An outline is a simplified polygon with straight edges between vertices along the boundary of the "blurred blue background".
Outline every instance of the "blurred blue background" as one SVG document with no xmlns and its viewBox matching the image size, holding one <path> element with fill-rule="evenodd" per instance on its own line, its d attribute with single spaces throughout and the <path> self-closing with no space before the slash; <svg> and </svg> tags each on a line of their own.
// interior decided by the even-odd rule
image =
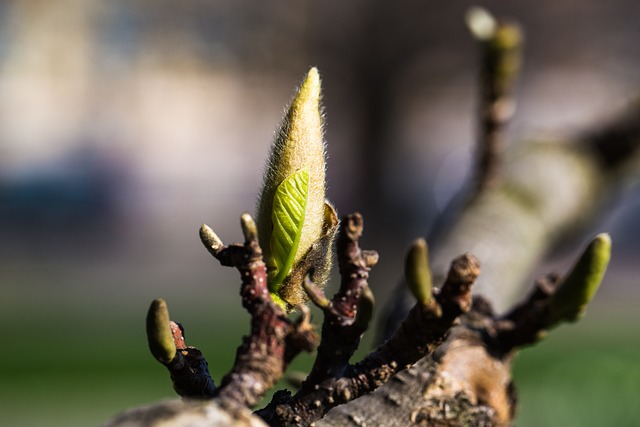
<svg viewBox="0 0 640 427">
<path fill-rule="evenodd" d="M 0 417 L 4 426 L 96 426 L 123 409 L 173 396 L 168 376 L 147 352 L 143 317 L 152 298 L 166 298 L 173 316 L 187 327 L 187 342 L 204 350 L 216 382 L 229 369 L 236 347 L 249 327 L 238 298 L 236 272 L 219 266 L 200 245 L 196 230 L 205 221 L 227 242 L 240 241 L 239 214 L 253 210 L 266 153 L 287 101 L 310 66 L 318 66 L 322 75 L 327 121 L 329 197 L 342 214 L 359 209 L 365 216 L 364 246 L 379 250 L 381 259 L 370 280 L 378 299 L 384 302 L 400 276 L 404 249 L 415 236 L 423 235 L 465 179 L 472 151 L 476 97 L 477 52 L 462 22 L 470 2 L 354 1 L 350 2 L 164 1 L 3 0 L 0 4 L 0 314 L 3 347 L 0 353 Z M 640 243 L 640 193 L 632 188 L 592 231 L 611 231 L 614 243 L 613 264 L 585 321 L 563 328 L 519 358 L 515 370 L 523 405 L 518 425 L 636 426 L 640 413 L 635 404 L 640 391 L 637 265 Z M 519 89 L 519 111 L 511 129 L 516 138 L 551 133 L 563 135 L 594 125 L 640 95 L 640 3 L 632 0 L 484 2 L 496 15 L 517 17 L 528 33 L 526 59 Z M 563 253 L 549 263 L 562 272 L 571 256 Z"/>
</svg>

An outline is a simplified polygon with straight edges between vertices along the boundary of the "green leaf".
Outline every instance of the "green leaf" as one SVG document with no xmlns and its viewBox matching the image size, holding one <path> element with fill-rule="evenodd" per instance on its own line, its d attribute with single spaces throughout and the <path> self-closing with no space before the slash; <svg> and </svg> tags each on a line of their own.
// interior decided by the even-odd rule
<svg viewBox="0 0 640 427">
<path fill-rule="evenodd" d="M 270 245 L 272 259 L 275 269 L 270 272 L 269 289 L 275 293 L 291 270 L 298 247 L 306 214 L 310 178 L 308 169 L 302 169 L 288 176 L 278 187 L 275 193 L 273 201 L 272 217 L 273 229 L 271 234 Z"/>
</svg>

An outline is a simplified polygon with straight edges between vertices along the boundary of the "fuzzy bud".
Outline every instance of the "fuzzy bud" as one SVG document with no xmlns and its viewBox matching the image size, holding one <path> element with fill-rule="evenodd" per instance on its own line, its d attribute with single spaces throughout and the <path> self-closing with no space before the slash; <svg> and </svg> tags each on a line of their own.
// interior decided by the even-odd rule
<svg viewBox="0 0 640 427">
<path fill-rule="evenodd" d="M 303 301 L 305 293 L 302 287 L 302 281 L 307 273 L 317 270 L 321 273 L 328 268 L 330 244 L 320 244 L 322 239 L 329 234 L 333 235 L 337 219 L 332 207 L 325 203 L 325 149 L 323 137 L 323 122 L 320 103 L 321 91 L 319 74 L 317 68 L 312 68 L 293 99 L 280 127 L 271 150 L 265 173 L 263 186 L 257 205 L 257 218 L 258 236 L 269 275 L 269 288 L 275 301 L 282 305 L 294 306 Z M 315 251 L 313 262 L 304 261 Z M 314 281 L 318 282 L 319 276 L 315 274 Z"/>
</svg>

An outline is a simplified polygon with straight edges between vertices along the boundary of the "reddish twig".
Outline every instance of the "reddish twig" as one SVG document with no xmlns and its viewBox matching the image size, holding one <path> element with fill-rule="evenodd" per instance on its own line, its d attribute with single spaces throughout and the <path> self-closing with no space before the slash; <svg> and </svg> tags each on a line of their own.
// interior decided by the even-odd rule
<svg viewBox="0 0 640 427">
<path fill-rule="evenodd" d="M 183 328 L 177 323 L 169 320 L 169 313 L 165 300 L 157 299 L 152 302 L 147 315 L 147 333 L 150 350 L 154 357 L 168 369 L 175 390 L 181 397 L 190 398 L 212 398 L 216 392 L 216 387 L 209 373 L 207 363 L 203 355 L 197 348 L 186 345 Z"/>
<path fill-rule="evenodd" d="M 242 225 L 245 241 L 243 245 L 224 246 L 210 228 L 204 226 L 201 230 L 201 237 L 208 250 L 224 265 L 236 267 L 241 274 L 242 283 L 240 292 L 243 305 L 251 315 L 251 334 L 244 337 L 242 345 L 238 348 L 234 365 L 231 371 L 224 377 L 215 397 L 226 406 L 235 407 L 241 406 L 250 407 L 258 403 L 264 395 L 282 376 L 291 360 L 301 351 L 312 351 L 317 345 L 318 338 L 309 322 L 309 313 L 304 310 L 299 320 L 295 322 L 289 320 L 283 310 L 273 302 L 268 292 L 266 267 L 262 259 L 262 252 L 258 242 L 256 227 L 252 218 L 246 213 L 242 217 Z"/>
<path fill-rule="evenodd" d="M 206 360 L 199 349 L 187 346 L 183 336 L 184 332 L 182 327 L 173 320 L 170 324 L 177 350 L 175 359 L 166 366 L 170 373 L 170 377 L 173 383 L 174 389 L 179 396 L 186 398 L 212 398 L 215 394 L 217 389 L 212 378 L 208 370 L 208 364 Z"/>
<path fill-rule="evenodd" d="M 549 274 L 536 280 L 534 287 L 524 301 L 516 305 L 503 317 L 497 321 L 497 332 L 496 341 L 504 353 L 536 343 L 545 335 L 549 327 L 546 320 L 551 299 L 557 288 L 560 278 L 558 274 Z"/>
<path fill-rule="evenodd" d="M 305 287 L 312 301 L 323 311 L 324 317 L 321 342 L 314 365 L 308 378 L 302 385 L 302 391 L 326 379 L 342 375 L 351 357 L 358 348 L 362 335 L 367 328 L 372 313 L 373 297 L 368 287 L 367 281 L 369 272 L 377 262 L 378 256 L 375 251 L 362 251 L 358 245 L 363 229 L 362 214 L 354 213 L 343 218 L 337 240 L 337 250 L 341 281 L 341 287 L 331 300 L 326 299 L 321 289 L 317 288 L 309 280 L 305 281 Z M 367 310 L 364 305 L 371 307 Z"/>
</svg>

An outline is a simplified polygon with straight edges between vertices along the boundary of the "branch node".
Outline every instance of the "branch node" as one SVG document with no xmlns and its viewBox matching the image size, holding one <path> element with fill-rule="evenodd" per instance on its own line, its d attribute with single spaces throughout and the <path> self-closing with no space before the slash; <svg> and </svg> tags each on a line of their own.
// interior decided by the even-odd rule
<svg viewBox="0 0 640 427">
<path fill-rule="evenodd" d="M 361 250 L 361 255 L 364 261 L 364 263 L 367 268 L 371 268 L 373 267 L 378 263 L 379 259 L 379 255 L 377 251 L 371 250 Z"/>
<path fill-rule="evenodd" d="M 343 219 L 342 224 L 343 231 L 345 235 L 349 240 L 356 241 L 362 236 L 363 230 L 363 219 L 362 215 L 358 211 L 348 215 Z"/>
</svg>

